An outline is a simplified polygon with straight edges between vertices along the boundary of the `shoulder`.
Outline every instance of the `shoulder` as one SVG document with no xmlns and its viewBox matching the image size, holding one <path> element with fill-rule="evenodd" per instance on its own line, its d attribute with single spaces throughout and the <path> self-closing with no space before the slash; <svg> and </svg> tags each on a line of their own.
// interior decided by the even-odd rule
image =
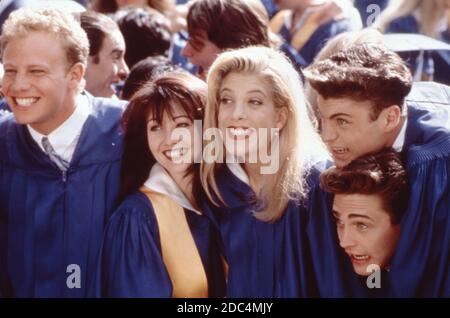
<svg viewBox="0 0 450 318">
<path fill-rule="evenodd" d="M 153 207 L 150 201 L 145 194 L 139 191 L 135 191 L 135 192 L 126 197 L 119 205 L 114 213 L 113 217 L 117 218 L 121 218 L 125 217 L 130 218 L 137 218 L 143 220 L 151 221 L 152 217 L 154 217 L 154 212 Z"/>
</svg>

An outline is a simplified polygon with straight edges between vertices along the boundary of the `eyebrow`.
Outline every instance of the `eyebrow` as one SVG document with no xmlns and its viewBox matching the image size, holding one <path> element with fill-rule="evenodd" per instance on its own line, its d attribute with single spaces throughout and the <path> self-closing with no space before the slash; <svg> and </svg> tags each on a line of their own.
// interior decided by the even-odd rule
<svg viewBox="0 0 450 318">
<path fill-rule="evenodd" d="M 360 214 L 352 213 L 348 215 L 348 217 L 349 219 L 354 218 L 362 218 L 367 219 L 372 221 L 374 220 L 370 217 L 366 215 Z M 334 217 L 339 219 L 340 218 L 340 214 L 337 210 L 333 209 L 332 212 L 332 213 Z"/>
<path fill-rule="evenodd" d="M 340 116 L 349 117 L 350 117 L 352 116 L 346 113 L 336 113 L 334 114 L 330 116 L 329 115 L 329 119 L 333 119 Z"/>
<path fill-rule="evenodd" d="M 110 54 L 111 55 L 118 53 L 122 55 L 124 52 L 124 50 L 122 49 L 116 48 L 112 50 Z"/>
<path fill-rule="evenodd" d="M 353 213 L 351 214 L 349 214 L 348 218 L 358 218 L 356 217 L 364 218 L 369 220 L 373 220 L 373 219 L 366 215 L 359 214 Z"/>
<path fill-rule="evenodd" d="M 187 115 L 178 115 L 180 116 L 175 116 L 171 118 L 173 119 L 184 118 L 188 118 L 190 121 L 190 117 Z M 147 120 L 147 124 L 148 123 L 152 121 L 157 121 L 156 118 L 151 118 Z"/>
<path fill-rule="evenodd" d="M 266 97 L 266 95 L 262 90 L 258 89 L 253 89 L 255 90 L 251 90 L 245 93 L 247 94 L 254 93 L 258 93 L 264 95 L 262 96 Z M 220 90 L 220 93 L 222 93 L 226 91 L 232 92 L 232 90 L 228 88 L 225 87 Z"/>
</svg>

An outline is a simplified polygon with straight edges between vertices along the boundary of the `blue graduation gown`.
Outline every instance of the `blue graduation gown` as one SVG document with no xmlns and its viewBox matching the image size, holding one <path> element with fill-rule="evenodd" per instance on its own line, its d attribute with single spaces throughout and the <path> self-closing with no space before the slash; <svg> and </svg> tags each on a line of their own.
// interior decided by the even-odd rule
<svg viewBox="0 0 450 318">
<path fill-rule="evenodd" d="M 323 47 L 327 41 L 331 39 L 337 35 L 344 32 L 353 30 L 352 24 L 350 19 L 343 19 L 338 21 L 331 21 L 322 25 L 313 33 L 309 39 L 304 45 L 298 52 L 303 59 L 306 64 L 304 65 L 306 66 L 310 64 L 318 53 Z M 292 41 L 292 36 L 284 23 L 281 29 L 280 28 L 279 34 L 284 40 L 288 44 Z"/>
<path fill-rule="evenodd" d="M 450 85 L 450 51 L 441 50 L 443 51 L 434 51 L 430 52 L 432 58 L 434 63 L 434 80 L 443 84 Z M 413 15 L 407 15 L 394 20 L 389 24 L 386 30 L 386 33 L 420 33 L 418 21 L 416 19 Z M 417 52 L 401 52 L 400 56 L 410 65 L 413 70 L 415 70 L 417 66 L 416 64 Z M 450 30 L 446 29 L 440 35 L 440 40 L 450 44 Z"/>
<path fill-rule="evenodd" d="M 110 99 L 99 99 L 88 96 L 92 111 L 84 125 L 72 160 L 65 178 L 55 165 L 33 140 L 25 126 L 16 124 L 12 115 L 4 117 L 0 120 L 0 288 L 5 297 L 87 297 L 87 287 L 95 271 L 96 261 L 105 225 L 117 204 L 122 150 L 122 136 L 119 129 L 119 122 L 124 104 Z M 66 272 L 71 263 L 80 267 L 81 288 L 68 288 L 65 281 L 76 282 L 71 274 L 77 274 L 77 269 Z"/>
<path fill-rule="evenodd" d="M 169 275 L 163 262 L 158 224 L 152 204 L 144 193 L 137 191 L 127 197 L 112 216 L 105 232 L 100 259 L 99 276 L 101 280 L 96 287 L 97 296 L 110 297 L 171 297 L 173 288 Z M 220 297 L 224 295 L 225 285 L 223 270 L 223 266 L 217 246 L 218 238 L 216 233 L 208 218 L 184 208 L 187 221 L 202 261 L 208 281 L 209 297 Z"/>
<path fill-rule="evenodd" d="M 409 205 L 401 224 L 402 228 L 401 235 L 396 252 L 393 258 L 389 275 L 392 296 L 409 297 L 450 297 L 450 87 L 429 82 L 414 83 L 412 93 L 407 97 L 408 111 L 408 119 L 405 142 L 402 153 L 406 158 L 406 167 L 411 189 Z"/>
<path fill-rule="evenodd" d="M 227 206 L 218 207 L 211 205 L 204 208 L 205 213 L 211 218 L 221 233 L 223 253 L 229 265 L 227 288 L 227 297 L 255 297 L 259 298 L 278 297 L 332 297 L 356 295 L 358 290 L 350 286 L 358 283 L 351 273 L 351 264 L 345 259 L 337 242 L 335 223 L 331 216 L 330 199 L 318 186 L 318 176 L 325 167 L 325 162 L 313 168 L 308 178 L 309 199 L 300 204 L 290 201 L 282 218 L 273 224 L 257 220 L 251 212 L 256 206 L 250 203 L 254 194 L 250 187 L 239 179 L 224 165 L 216 174 L 217 184 Z"/>
</svg>

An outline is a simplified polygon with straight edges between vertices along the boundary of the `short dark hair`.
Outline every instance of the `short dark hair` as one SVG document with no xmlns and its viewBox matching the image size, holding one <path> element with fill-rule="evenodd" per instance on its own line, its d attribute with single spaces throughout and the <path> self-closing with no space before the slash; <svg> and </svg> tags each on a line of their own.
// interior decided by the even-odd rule
<svg viewBox="0 0 450 318">
<path fill-rule="evenodd" d="M 168 58 L 164 56 L 152 56 L 140 61 L 134 65 L 125 81 L 122 91 L 121 99 L 130 100 L 134 94 L 136 92 L 143 86 L 150 81 L 166 72 L 177 70 L 181 70 L 180 68 L 172 64 Z"/>
<path fill-rule="evenodd" d="M 260 11 L 255 0 L 196 0 L 190 7 L 187 18 L 187 25 L 190 36 L 195 38 L 198 33 L 202 31 L 207 34 L 208 40 L 212 42 L 221 49 L 232 49 L 255 45 L 259 45 L 270 46 L 269 31 L 266 19 L 264 19 L 262 12 L 267 16 L 267 12 L 264 11 L 264 6 Z"/>
<path fill-rule="evenodd" d="M 371 101 L 373 109 L 371 119 L 376 119 L 382 110 L 392 105 L 398 105 L 402 110 L 405 99 L 412 87 L 412 75 L 404 61 L 394 52 L 379 44 L 363 43 L 344 49 L 324 60 L 316 62 L 303 70 L 303 74 L 313 88 L 324 98 L 351 98 L 358 101 Z"/>
<path fill-rule="evenodd" d="M 89 52 L 89 56 L 97 57 L 103 45 L 104 40 L 107 34 L 111 33 L 114 30 L 119 30 L 118 25 L 109 17 L 101 13 L 96 12 L 92 11 L 86 11 L 79 14 L 80 25 L 84 30 L 87 34 L 90 46 Z"/>
<path fill-rule="evenodd" d="M 375 154 L 371 154 L 363 156 L 354 160 L 348 165 L 340 169 L 334 167 L 327 170 L 321 174 L 320 179 L 321 187 L 326 191 L 335 194 L 357 194 L 379 195 L 381 196 L 385 210 L 389 212 L 392 220 L 394 224 L 398 224 L 408 204 L 409 192 L 406 172 L 402 164 L 401 155 L 390 148 L 387 148 Z"/>
<path fill-rule="evenodd" d="M 117 22 L 124 37 L 126 47 L 125 60 L 130 69 L 138 62 L 149 56 L 161 55 L 168 56 L 172 38 L 172 32 L 170 28 L 170 21 L 164 15 L 153 9 L 147 8 L 139 8 L 133 7 L 120 10 L 117 14 L 118 18 Z"/>
<path fill-rule="evenodd" d="M 149 148 L 147 136 L 147 122 L 150 115 L 160 124 L 165 113 L 173 117 L 173 105 L 182 108 L 191 120 L 202 120 L 206 103 L 207 89 L 206 83 L 186 71 L 178 71 L 166 73 L 145 85 L 133 96 L 122 117 L 121 124 L 124 134 L 124 150 L 121 169 L 121 188 L 120 195 L 122 199 L 134 191 L 139 189 L 148 177 L 152 166 L 157 162 Z M 202 187 L 200 181 L 200 163 L 194 163 L 187 173 L 194 173 L 193 185 L 194 199 L 199 200 Z M 194 202 L 199 207 L 198 203 Z"/>
</svg>

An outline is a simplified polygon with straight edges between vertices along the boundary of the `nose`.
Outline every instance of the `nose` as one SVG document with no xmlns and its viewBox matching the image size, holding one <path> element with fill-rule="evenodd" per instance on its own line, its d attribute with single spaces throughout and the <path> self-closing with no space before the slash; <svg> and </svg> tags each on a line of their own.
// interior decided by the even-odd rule
<svg viewBox="0 0 450 318">
<path fill-rule="evenodd" d="M 355 245 L 355 244 L 351 230 L 348 227 L 344 226 L 343 227 L 343 228 L 339 230 L 338 229 L 338 233 L 340 244 L 340 246 L 345 249 L 346 249 Z"/>
<path fill-rule="evenodd" d="M 119 76 L 121 80 L 125 80 L 129 73 L 129 69 L 123 57 L 119 60 L 118 69 L 118 76 Z"/>
<path fill-rule="evenodd" d="M 175 145 L 180 142 L 181 138 L 180 134 L 173 134 L 174 129 L 168 128 L 164 130 L 164 137 L 163 141 L 165 146 L 171 146 Z"/>
<path fill-rule="evenodd" d="M 236 104 L 235 102 L 232 112 L 232 119 L 236 121 L 247 118 L 247 116 L 245 108 L 243 104 L 239 102 L 237 102 Z"/>
<path fill-rule="evenodd" d="M 183 48 L 181 52 L 182 55 L 187 58 L 191 58 L 193 55 L 193 49 L 190 43 L 188 41 L 185 46 Z"/>
<path fill-rule="evenodd" d="M 320 123 L 321 135 L 323 141 L 327 143 L 328 142 L 333 141 L 337 139 L 337 134 L 335 131 L 329 124 L 322 120 Z"/>
</svg>

